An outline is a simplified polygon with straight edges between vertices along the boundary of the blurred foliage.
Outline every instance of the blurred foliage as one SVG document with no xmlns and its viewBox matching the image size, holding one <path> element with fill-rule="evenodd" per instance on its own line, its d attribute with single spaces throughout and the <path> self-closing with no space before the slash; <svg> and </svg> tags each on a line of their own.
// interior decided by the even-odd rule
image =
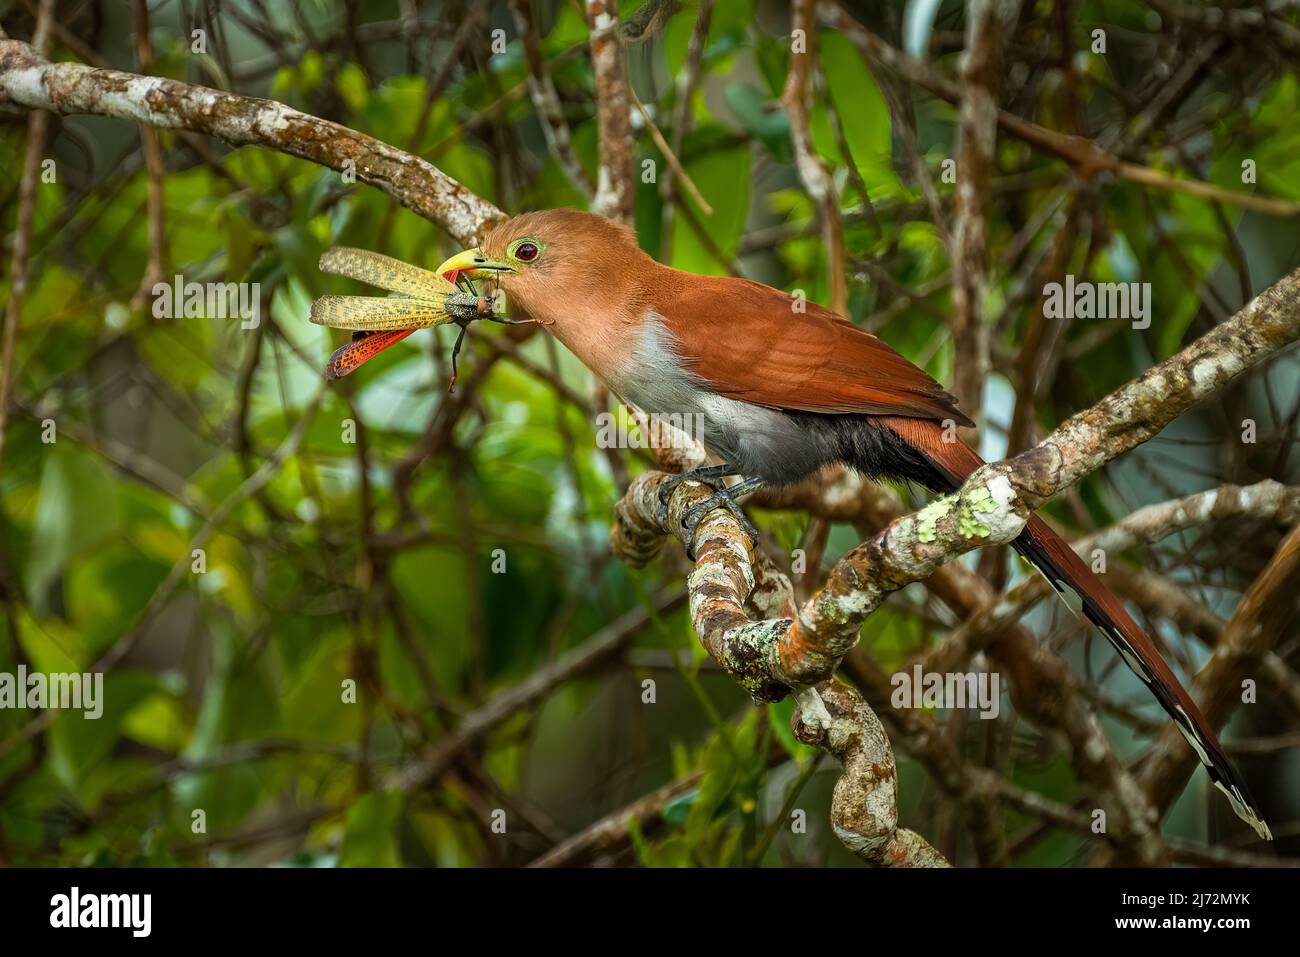
<svg viewBox="0 0 1300 957">
<path fill-rule="evenodd" d="M 317 257 L 334 243 L 373 249 L 428 267 L 457 249 L 443 231 L 370 188 L 293 158 L 164 130 L 166 278 L 260 284 L 260 325 L 208 318 L 157 320 L 137 293 L 148 257 L 147 179 L 134 126 L 94 116 L 56 119 L 49 149 L 59 176 L 38 189 L 30 280 L 15 359 L 15 396 L 0 480 L 5 608 L 0 670 L 82 671 L 125 642 L 131 651 L 106 677 L 102 718 L 0 710 L 0 861 L 16 864 L 476 865 L 525 862 L 654 787 L 703 772 L 655 821 L 636 821 L 615 860 L 653 865 L 849 864 L 826 819 L 836 768 L 792 740 L 789 704 L 757 710 L 701 657 L 684 610 L 648 615 L 625 655 L 511 716 L 428 786 L 403 795 L 388 776 L 452 733 L 465 715 L 685 577 L 676 552 L 641 573 L 610 559 L 604 540 L 624 470 L 647 467 L 646 454 L 595 449 L 593 416 L 611 401 L 569 354 L 537 335 L 503 356 L 500 329 L 471 330 L 455 395 L 447 396 L 452 329 L 416 334 L 348 379 L 322 386 L 321 371 L 338 335 L 306 321 L 311 298 L 357 285 L 316 271 Z M 504 3 L 410 3 L 419 25 L 408 29 L 398 2 L 358 5 L 355 33 L 345 3 L 180 5 L 150 4 L 156 73 L 278 99 L 413 151 L 508 211 L 586 203 L 546 148 L 516 27 Z M 1062 220 L 1051 204 L 1075 205 L 1064 263 L 1080 276 L 1152 283 L 1157 319 L 1142 332 L 1079 321 L 1067 329 L 1057 374 L 1041 385 L 1035 426 L 1045 430 L 1182 346 L 1296 263 L 1300 225 L 1129 183 L 1079 184 L 1062 163 L 1002 135 L 988 225 L 996 343 L 986 453 L 1000 454 L 1017 386 L 1007 375 L 1041 300 L 1016 284 L 1047 256 Z M 736 260 L 748 276 L 825 302 L 827 265 L 812 206 L 793 166 L 789 123 L 778 105 L 789 61 L 788 14 L 782 3 L 729 0 L 715 5 L 681 160 L 714 211 L 670 216 L 655 184 L 639 187 L 636 222 L 645 249 L 685 270 L 721 274 Z M 823 30 L 812 120 L 814 146 L 835 172 L 845 211 L 852 315 L 940 379 L 949 380 L 947 249 L 913 173 L 881 82 L 846 38 Z M 1005 75 L 1007 109 L 1069 132 L 1069 95 L 1093 138 L 1125 128 L 1196 39 L 1134 0 L 1072 2 L 1066 31 L 1043 0 L 1024 4 Z M 1244 41 L 1228 40 L 1200 80 L 1133 155 L 1165 172 L 1300 202 L 1298 78 Z M 1049 511 L 1067 529 L 1106 522 L 1138 505 L 1228 481 L 1295 480 L 1296 364 L 1277 364 Z M 1225 613 L 1271 552 L 1269 532 L 1238 525 L 1141 555 Z M 578 3 L 537 2 L 541 44 L 582 164 L 596 180 L 595 90 Z M 1060 750 L 1019 722 L 1006 700 L 997 727 L 966 729 L 970 755 L 990 746 L 1014 782 L 1067 804 L 1083 797 Z M 632 83 L 668 136 L 699 2 L 688 0 L 660 36 L 627 52 Z M 862 646 L 888 671 L 941 638 L 952 624 L 915 585 L 868 620 Z M 110 66 L 134 70 L 128 4 L 72 4 L 63 28 Z M 1105 693 L 1151 713 L 1140 688 L 1052 608 L 1031 618 Z M 948 216 L 954 188 L 938 172 L 957 147 L 955 108 L 917 93 L 907 112 Z M 902 819 L 969 860 L 925 771 L 900 753 Z M 922 40 L 935 67 L 952 75 L 963 22 L 961 4 L 944 1 Z M 1058 864 L 1080 859 L 1085 837 L 1050 830 L 1022 845 L 1017 864 Z M 1204 839 L 1208 806 L 1198 781 L 1171 815 L 1171 832 Z M 898 45 L 904 4 L 859 4 L 863 21 Z M 1246 414 L 1259 420 L 1261 443 L 1247 455 L 1225 456 L 1222 437 Z M 779 550 L 801 545 L 807 515 L 761 516 Z M 25 123 L 9 115 L 0 129 L 0 165 L 21 168 Z M 1280 760 L 1251 769 L 1292 803 L 1300 767 Z M 1105 727 L 1124 757 L 1142 745 L 1130 724 L 1108 716 Z M 9 36 L 32 35 L 26 4 L 0 7 Z M 429 91 L 463 29 L 471 32 L 425 118 Z M 1205 655 L 1166 622 L 1160 633 L 1191 662 Z M 16 174 L 0 192 L 6 233 L 16 221 Z M 191 14 L 210 29 L 207 55 L 190 53 Z M 867 217 L 846 165 L 868 186 L 879 229 Z M 783 826 L 793 800 L 807 815 L 807 834 Z M 860 537 L 837 525 L 827 561 Z M 1108 27 L 1107 55 L 1088 53 L 1095 24 Z M 642 131 L 635 159 L 664 160 Z M 193 573 L 192 541 L 202 532 L 205 572 Z M 1247 733 L 1266 734 L 1281 718 L 1252 717 Z M 1258 186 L 1241 186 L 1245 158 L 1258 164 Z M 301 443 L 272 458 L 307 416 Z M 56 35 L 56 59 L 81 58 Z M 492 53 L 492 30 L 504 30 L 505 52 Z M 1009 833 L 1034 823 L 1008 811 Z M 270 480 L 244 495 L 261 467 Z"/>
</svg>

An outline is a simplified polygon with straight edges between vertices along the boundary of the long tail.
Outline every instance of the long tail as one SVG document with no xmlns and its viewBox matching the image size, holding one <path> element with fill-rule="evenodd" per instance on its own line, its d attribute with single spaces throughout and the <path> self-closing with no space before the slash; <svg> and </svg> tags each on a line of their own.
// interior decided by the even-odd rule
<svg viewBox="0 0 1300 957">
<path fill-rule="evenodd" d="M 1236 814 L 1250 825 L 1262 839 L 1271 840 L 1272 835 L 1238 770 L 1225 753 L 1215 733 L 1152 642 L 1119 601 L 1068 544 L 1040 518 L 1033 515 L 1012 547 L 1037 568 L 1076 615 L 1081 613 L 1103 633 L 1135 674 L 1143 681 L 1176 724 L 1200 760 L 1214 785 L 1227 796 Z M 955 491 L 984 461 L 976 452 L 960 442 L 944 441 L 940 425 L 929 420 L 895 418 L 880 420 L 914 450 L 919 451 L 937 471 L 936 483 L 941 491 Z"/>
</svg>

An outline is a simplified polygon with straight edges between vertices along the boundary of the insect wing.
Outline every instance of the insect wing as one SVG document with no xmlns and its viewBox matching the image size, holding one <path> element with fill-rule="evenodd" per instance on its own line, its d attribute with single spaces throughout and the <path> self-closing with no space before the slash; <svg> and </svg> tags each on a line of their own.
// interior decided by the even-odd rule
<svg viewBox="0 0 1300 957">
<path fill-rule="evenodd" d="M 402 297 L 389 298 L 335 295 L 326 295 L 312 302 L 311 322 L 335 328 L 372 331 L 425 328 L 452 321 L 453 317 L 446 311 L 445 298 L 437 300 Z"/>
<path fill-rule="evenodd" d="M 328 250 L 320 257 L 319 268 L 324 272 L 349 277 L 389 291 L 416 298 L 440 298 L 455 291 L 454 286 L 434 273 L 393 258 L 366 250 L 348 247 L 335 247 Z"/>
<path fill-rule="evenodd" d="M 351 341 L 334 352 L 326 367 L 326 376 L 330 379 L 338 379 L 350 373 L 371 358 L 410 335 L 415 330 L 409 329 L 373 332 L 365 331 L 356 333 Z"/>
</svg>

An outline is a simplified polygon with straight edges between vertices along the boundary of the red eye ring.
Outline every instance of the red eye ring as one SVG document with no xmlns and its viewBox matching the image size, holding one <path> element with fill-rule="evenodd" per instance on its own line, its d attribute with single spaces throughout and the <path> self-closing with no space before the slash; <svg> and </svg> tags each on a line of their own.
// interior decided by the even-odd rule
<svg viewBox="0 0 1300 957">
<path fill-rule="evenodd" d="M 529 242 L 521 242 L 516 249 L 514 254 L 516 259 L 522 262 L 530 262 L 536 259 L 540 252 L 539 248 L 535 243 Z"/>
</svg>

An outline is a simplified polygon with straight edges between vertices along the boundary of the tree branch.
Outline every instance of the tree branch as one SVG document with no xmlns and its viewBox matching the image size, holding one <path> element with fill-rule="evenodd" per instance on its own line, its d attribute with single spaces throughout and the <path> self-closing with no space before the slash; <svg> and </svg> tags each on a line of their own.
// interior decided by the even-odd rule
<svg viewBox="0 0 1300 957">
<path fill-rule="evenodd" d="M 303 158 L 338 171 L 354 170 L 357 179 L 379 188 L 417 214 L 444 227 L 458 241 L 467 245 L 477 241 L 488 226 L 505 218 L 504 213 L 425 160 L 342 125 L 297 111 L 276 101 L 233 94 L 162 77 L 143 76 L 71 63 L 52 63 L 18 40 L 0 40 L 0 90 L 15 103 L 64 115 L 93 114 L 127 119 L 157 127 L 191 130 L 237 145 L 255 145 Z"/>
<path fill-rule="evenodd" d="M 633 138 L 626 57 L 618 32 L 617 0 L 587 0 L 586 6 L 591 32 L 590 40 L 592 64 L 595 76 L 600 158 L 597 188 L 592 210 L 631 226 L 635 218 L 635 189 L 633 173 Z"/>
<path fill-rule="evenodd" d="M 982 418 L 982 393 L 990 368 L 989 331 L 983 310 L 988 290 L 985 207 L 995 161 L 1003 31 L 1014 25 L 1018 4 L 1003 0 L 971 0 L 967 9 L 967 35 L 963 64 L 957 163 L 956 206 L 950 245 L 953 278 L 951 327 L 954 357 L 953 392 L 967 415 L 978 424 Z"/>
<path fill-rule="evenodd" d="M 520 37 L 529 71 L 528 88 L 550 151 L 575 187 L 590 201 L 594 192 L 593 184 L 574 151 L 568 124 L 564 116 L 558 93 L 547 67 L 534 23 L 532 5 L 522 0 L 510 0 L 509 8 Z"/>
<path fill-rule="evenodd" d="M 1151 167 L 1125 161 L 1088 139 L 1052 130 L 1000 109 L 997 115 L 998 125 L 1006 132 L 1040 150 L 1066 161 L 1085 179 L 1106 171 L 1128 180 L 1164 190 L 1178 192 L 1208 200 L 1224 202 L 1270 215 L 1289 217 L 1300 216 L 1300 204 L 1226 189 L 1200 180 L 1176 178 Z M 825 21 L 843 32 L 869 61 L 882 64 L 898 75 L 951 104 L 960 103 L 961 94 L 959 85 L 933 70 L 925 63 L 902 53 L 865 28 L 834 2 L 820 0 L 819 13 Z"/>
<path fill-rule="evenodd" d="M 810 86 L 817 54 L 817 35 L 815 14 L 816 0 L 795 0 L 792 13 L 793 46 L 788 75 L 781 100 L 789 118 L 797 170 L 806 190 L 816 206 L 826 252 L 830 309 L 840 315 L 847 315 L 847 293 L 843 228 L 838 193 L 829 169 L 814 147 L 809 112 Z M 845 161 L 850 164 L 854 161 L 849 155 Z"/>
<path fill-rule="evenodd" d="M 1300 586 L 1300 525 L 1296 525 L 1284 539 L 1267 566 L 1253 582 L 1225 627 L 1209 661 L 1197 674 L 1189 689 L 1208 721 L 1215 727 L 1221 727 L 1241 700 L 1242 682 L 1251 675 L 1280 640 L 1287 622 L 1293 614 L 1297 590 Z M 1142 768 L 1142 781 L 1157 808 L 1164 811 L 1171 805 L 1198 764 L 1196 756 L 1173 740 L 1174 736 L 1181 737 L 1175 727 L 1164 727 L 1150 759 Z"/>
<path fill-rule="evenodd" d="M 545 667 L 532 673 L 528 678 L 495 694 L 490 700 L 464 717 L 455 729 L 444 735 L 421 755 L 395 773 L 388 786 L 404 791 L 412 791 L 427 786 L 443 774 L 466 750 L 519 711 L 537 705 L 558 686 L 598 669 L 623 652 L 635 637 L 651 620 L 651 613 L 646 608 L 638 607 L 632 609 Z M 675 588 L 662 590 L 651 600 L 655 615 L 666 614 L 678 607 L 685 595 Z"/>
</svg>

